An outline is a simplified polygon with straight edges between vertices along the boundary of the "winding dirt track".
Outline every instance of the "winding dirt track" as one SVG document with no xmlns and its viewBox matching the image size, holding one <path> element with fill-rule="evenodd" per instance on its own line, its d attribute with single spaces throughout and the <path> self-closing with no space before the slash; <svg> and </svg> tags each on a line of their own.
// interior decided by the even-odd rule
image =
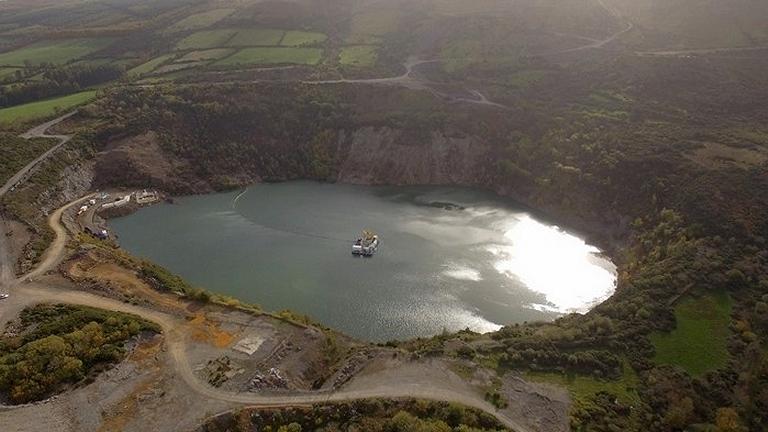
<svg viewBox="0 0 768 432">
<path fill-rule="evenodd" d="M 20 183 L 26 180 L 28 175 L 42 162 L 71 139 L 71 136 L 61 135 L 50 135 L 46 132 L 51 128 L 75 114 L 78 111 L 73 111 L 55 119 L 35 127 L 19 136 L 26 139 L 39 138 L 59 139 L 59 142 L 19 171 L 4 184 L 0 188 L 0 198 Z"/>
<path fill-rule="evenodd" d="M 416 382 L 407 379 L 399 380 L 378 380 L 364 389 L 350 390 L 343 389 L 331 392 L 313 392 L 279 395 L 264 395 L 226 392 L 203 383 L 196 378 L 186 355 L 186 341 L 185 322 L 181 319 L 168 314 L 84 292 L 50 284 L 42 276 L 57 267 L 66 254 L 68 233 L 61 220 L 64 211 L 93 196 L 87 195 L 56 210 L 49 217 L 48 222 L 56 236 L 37 268 L 22 277 L 5 281 L 11 293 L 11 297 L 0 304 L 0 326 L 25 307 L 44 302 L 53 302 L 83 305 L 134 314 L 161 325 L 172 361 L 171 366 L 193 390 L 202 397 L 257 407 L 284 407 L 304 405 L 313 403 L 346 401 L 365 398 L 395 398 L 410 397 L 459 403 L 482 410 L 495 416 L 505 425 L 518 432 L 530 432 L 528 429 L 484 400 L 482 395 L 462 389 L 452 389 L 440 383 Z M 27 138 L 38 137 L 58 138 L 61 142 L 13 177 L 23 181 L 34 167 L 71 138 L 67 136 L 46 135 L 46 130 L 75 113 L 71 113 L 34 128 L 22 136 Z M 0 226 L 0 250 L 4 247 L 5 234 Z M 5 410 L 14 411 L 11 406 Z"/>
<path fill-rule="evenodd" d="M 55 139 L 60 141 L 24 167 L 0 187 L 0 199 L 6 194 L 28 178 L 39 165 L 70 140 L 71 136 L 61 135 L 50 135 L 46 133 L 50 128 L 60 123 L 75 114 L 78 111 L 73 111 L 57 118 L 37 126 L 19 136 L 26 139 L 41 138 Z M 5 233 L 0 225 L 0 288 L 7 287 L 15 282 L 14 272 Z"/>
<path fill-rule="evenodd" d="M 452 390 L 442 386 L 431 386 L 425 383 L 381 382 L 364 390 L 303 393 L 280 395 L 259 395 L 247 393 L 233 393 L 214 388 L 203 383 L 196 378 L 186 355 L 185 321 L 171 315 L 84 292 L 57 287 L 52 287 L 35 279 L 56 267 L 64 256 L 68 237 L 66 229 L 61 222 L 63 212 L 89 198 L 90 195 L 72 202 L 52 213 L 49 219 L 50 227 L 54 230 L 56 237 L 38 268 L 19 280 L 13 291 L 15 309 L 43 302 L 53 302 L 83 305 L 134 314 L 156 323 L 162 327 L 172 361 L 172 366 L 192 389 L 200 395 L 207 398 L 260 407 L 282 407 L 304 405 L 313 403 L 346 401 L 365 398 L 397 398 L 408 397 L 455 402 L 483 410 L 495 416 L 508 427 L 519 432 L 525 432 L 529 430 L 505 414 L 498 411 L 480 396 Z"/>
</svg>

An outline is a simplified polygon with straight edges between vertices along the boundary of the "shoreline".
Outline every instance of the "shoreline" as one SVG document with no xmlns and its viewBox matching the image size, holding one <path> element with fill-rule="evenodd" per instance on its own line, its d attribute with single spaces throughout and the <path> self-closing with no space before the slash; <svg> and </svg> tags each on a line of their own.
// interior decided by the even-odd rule
<svg viewBox="0 0 768 432">
<path fill-rule="evenodd" d="M 463 310 L 478 318 L 502 327 L 525 322 L 551 322 L 561 317 L 574 313 L 585 315 L 614 295 L 617 290 L 619 266 L 611 260 L 611 256 L 589 242 L 578 231 L 553 223 L 551 219 L 543 219 L 539 212 L 510 198 L 495 193 L 489 190 L 475 187 L 444 185 L 406 185 L 402 186 L 320 182 L 315 180 L 289 180 L 281 183 L 301 183 L 330 186 L 345 186 L 384 190 L 388 188 L 397 188 L 397 192 L 403 193 L 425 191 L 465 191 L 479 194 L 476 205 L 495 205 L 514 214 L 525 214 L 538 223 L 563 234 L 576 237 L 588 247 L 593 247 L 599 250 L 588 254 L 606 261 L 596 265 L 612 274 L 613 287 L 576 309 L 569 306 L 564 310 L 556 304 L 543 309 L 529 306 L 525 306 L 526 302 L 514 305 L 519 308 L 538 312 L 545 316 L 534 318 L 514 309 L 509 312 L 513 315 L 518 315 L 515 321 L 499 321 L 475 310 L 473 304 L 463 303 Z M 403 342 L 421 338 L 433 338 L 441 333 L 437 330 L 425 335 L 370 337 L 358 335 L 354 337 L 371 343 L 382 343 L 392 340 Z M 228 200 L 227 206 L 232 205 L 253 187 L 262 183 L 256 183 L 243 188 L 239 192 L 235 189 L 224 191 L 199 194 L 179 195 L 175 197 L 202 197 L 215 194 L 233 194 L 232 200 Z M 214 293 L 261 304 L 259 297 L 244 299 L 242 290 L 223 291 L 211 288 L 209 284 L 200 281 L 199 286 Z M 328 320 L 317 317 L 317 313 L 292 305 L 282 303 L 278 305 L 272 305 L 264 309 L 277 311 L 286 308 L 299 311 L 312 317 L 314 321 L 324 324 Z M 520 288 L 536 295 L 548 297 L 548 292 L 538 290 L 521 282 Z M 127 216 L 144 207 L 132 207 L 129 212 L 122 212 L 118 217 Z M 349 331 L 340 330 L 338 323 L 331 327 L 345 334 Z M 419 201 L 412 204 L 429 206 L 429 203 Z M 506 278 L 512 277 L 504 273 L 499 273 L 499 277 Z M 173 198 L 157 201 L 159 202 L 173 202 Z M 168 268 L 172 272 L 178 274 L 178 268 Z M 478 333 L 485 334 L 493 331 L 484 331 L 477 329 Z M 468 204 L 457 198 L 456 204 Z M 128 253 L 135 256 L 133 251 L 122 249 Z M 559 305 L 566 307 L 568 303 Z M 152 262 L 156 262 L 151 258 L 147 257 Z"/>
</svg>

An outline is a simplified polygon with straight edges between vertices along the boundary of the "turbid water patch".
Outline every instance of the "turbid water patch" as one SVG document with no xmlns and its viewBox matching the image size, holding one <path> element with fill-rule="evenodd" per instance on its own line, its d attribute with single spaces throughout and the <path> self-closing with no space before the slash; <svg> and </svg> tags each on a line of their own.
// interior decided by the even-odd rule
<svg viewBox="0 0 768 432">
<path fill-rule="evenodd" d="M 354 336 L 376 341 L 434 335 L 446 330 L 470 329 L 486 333 L 509 323 L 552 318 L 566 312 L 584 312 L 614 292 L 616 267 L 595 248 L 576 236 L 531 215 L 528 210 L 488 193 L 469 189 L 437 187 L 373 187 L 291 182 L 252 186 L 246 191 L 180 198 L 175 204 L 157 205 L 111 222 L 123 247 L 137 255 L 146 257 L 180 274 L 195 285 L 257 303 L 270 310 L 293 309 Z M 383 242 L 375 258 L 355 258 L 350 252 L 351 243 L 363 228 L 378 232 Z"/>
</svg>

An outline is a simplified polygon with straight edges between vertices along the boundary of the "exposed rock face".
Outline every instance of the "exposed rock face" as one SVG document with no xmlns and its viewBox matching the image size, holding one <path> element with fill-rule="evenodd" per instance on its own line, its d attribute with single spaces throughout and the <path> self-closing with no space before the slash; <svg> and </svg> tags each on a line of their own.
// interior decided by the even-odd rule
<svg viewBox="0 0 768 432">
<path fill-rule="evenodd" d="M 189 171 L 188 166 L 185 162 L 165 153 L 161 148 L 158 135 L 153 130 L 140 135 L 116 140 L 108 144 L 105 150 L 97 154 L 97 163 L 95 168 L 96 184 L 100 186 L 118 185 L 123 186 L 151 187 L 169 190 L 179 190 L 194 186 L 201 181 L 184 174 Z M 205 192 L 205 187 L 199 192 Z"/>
<path fill-rule="evenodd" d="M 387 127 L 363 127 L 353 130 L 336 130 L 333 138 L 326 146 L 331 174 L 318 179 L 357 184 L 400 185 L 453 185 L 485 188 L 545 212 L 574 229 L 590 232 L 590 240 L 610 250 L 620 245 L 627 230 L 628 221 L 616 212 L 601 212 L 588 201 L 581 203 L 579 190 L 572 191 L 573 199 L 564 200 L 559 196 L 529 183 L 515 184 L 499 177 L 494 152 L 489 144 L 480 137 L 437 129 L 420 133 Z M 97 156 L 95 185 L 99 187 L 112 186 L 152 187 L 174 194 L 208 193 L 213 191 L 244 186 L 262 181 L 281 181 L 304 178 L 318 178 L 312 169 L 313 157 L 300 143 L 254 137 L 247 137 L 253 141 L 242 154 L 228 154 L 226 150 L 213 152 L 195 147 L 203 144 L 191 144 L 184 155 L 171 154 L 161 145 L 162 138 L 152 131 L 132 137 L 116 140 Z M 207 157 L 222 157 L 222 152 L 237 163 L 222 165 L 204 163 Z M 209 151 L 206 157 L 199 156 L 201 150 Z"/>
<path fill-rule="evenodd" d="M 389 128 L 366 127 L 349 132 L 340 130 L 333 156 L 336 174 L 334 180 L 347 183 L 362 184 L 438 184 L 479 185 L 487 182 L 488 148 L 480 139 L 472 137 L 449 136 L 442 132 L 435 131 L 428 134 L 425 142 L 415 142 L 401 131 Z M 194 169 L 189 162 L 180 157 L 165 153 L 155 132 L 148 132 L 140 135 L 117 140 L 109 144 L 106 149 L 97 155 L 96 176 L 96 185 L 103 186 L 111 185 L 153 187 L 171 191 L 206 192 L 217 189 L 216 185 L 221 184 L 220 178 L 226 177 L 232 186 L 240 186 L 259 181 L 258 166 L 247 166 L 242 168 L 243 172 L 214 173 Z M 302 173 L 308 170 L 284 173 L 284 179 L 303 177 Z M 259 153 L 275 150 L 271 148 L 257 151 Z M 264 177 L 275 178 L 273 174 Z"/>
<path fill-rule="evenodd" d="M 488 147 L 480 140 L 470 137 L 451 137 L 439 132 L 431 132 L 427 143 L 411 144 L 404 139 L 399 131 L 387 128 L 372 128 L 368 127 L 357 130 L 342 139 L 337 152 L 339 164 L 337 180 L 345 183 L 368 184 L 441 184 L 472 185 L 481 184 L 487 164 Z"/>
</svg>

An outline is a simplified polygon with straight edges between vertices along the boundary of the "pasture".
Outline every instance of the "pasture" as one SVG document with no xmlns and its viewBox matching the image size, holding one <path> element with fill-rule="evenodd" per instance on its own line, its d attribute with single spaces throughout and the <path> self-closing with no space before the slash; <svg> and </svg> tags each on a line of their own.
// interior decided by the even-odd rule
<svg viewBox="0 0 768 432">
<path fill-rule="evenodd" d="M 87 102 L 95 97 L 97 90 L 86 91 L 52 99 L 34 102 L 7 108 L 0 109 L 0 123 L 10 123 L 20 121 L 27 121 L 50 116 L 60 111 L 64 111 Z"/>
<path fill-rule="evenodd" d="M 282 38 L 285 32 L 283 30 L 271 29 L 244 29 L 242 30 L 238 30 L 236 35 L 230 40 L 227 46 L 237 47 L 248 46 L 274 46 L 279 45 Z"/>
<path fill-rule="evenodd" d="M 246 48 L 224 59 L 217 62 L 216 65 L 222 66 L 245 65 L 268 64 L 295 64 L 314 65 L 318 63 L 322 57 L 322 50 L 314 48 L 263 47 L 256 48 Z"/>
<path fill-rule="evenodd" d="M 165 63 L 174 57 L 174 54 L 166 54 L 153 59 L 146 62 L 128 71 L 127 74 L 130 77 L 136 77 L 153 71 L 161 65 Z"/>
<path fill-rule="evenodd" d="M 230 29 L 224 29 L 220 30 L 216 30 L 202 31 L 194 33 L 181 40 L 175 47 L 180 50 L 213 48 L 225 46 L 230 39 L 235 35 L 236 30 Z"/>
<path fill-rule="evenodd" d="M 287 31 L 283 37 L 280 43 L 281 46 L 292 46 L 294 47 L 306 45 L 312 45 L 324 42 L 327 38 L 326 34 L 314 32 L 294 31 Z"/>
<path fill-rule="evenodd" d="M 221 9 L 216 9 L 201 13 L 191 15 L 177 22 L 169 27 L 166 31 L 171 33 L 183 31 L 201 29 L 206 28 L 220 21 L 235 12 L 235 9 L 225 8 Z"/>
<path fill-rule="evenodd" d="M 369 67 L 375 65 L 377 58 L 377 47 L 369 45 L 359 45 L 357 46 L 353 46 L 343 47 L 339 55 L 339 63 L 346 66 L 365 67 Z"/>
<path fill-rule="evenodd" d="M 26 62 L 35 65 L 43 63 L 64 64 L 105 48 L 114 41 L 110 38 L 91 38 L 83 39 L 46 40 L 12 51 L 0 54 L 0 66 L 24 66 Z"/>
<path fill-rule="evenodd" d="M 175 61 L 176 63 L 208 61 L 213 60 L 218 60 L 231 54 L 236 50 L 225 48 L 218 48 L 216 49 L 212 49 L 195 51 L 188 53 L 179 59 Z"/>
<path fill-rule="evenodd" d="M 697 298 L 689 297 L 682 300 L 675 308 L 677 326 L 671 333 L 653 333 L 650 338 L 656 350 L 654 361 L 658 364 L 666 364 L 680 366 L 693 376 L 699 376 L 709 371 L 725 366 L 728 360 L 727 339 L 730 332 L 729 325 L 732 306 L 732 298 L 726 293 L 704 295 Z"/>
</svg>

